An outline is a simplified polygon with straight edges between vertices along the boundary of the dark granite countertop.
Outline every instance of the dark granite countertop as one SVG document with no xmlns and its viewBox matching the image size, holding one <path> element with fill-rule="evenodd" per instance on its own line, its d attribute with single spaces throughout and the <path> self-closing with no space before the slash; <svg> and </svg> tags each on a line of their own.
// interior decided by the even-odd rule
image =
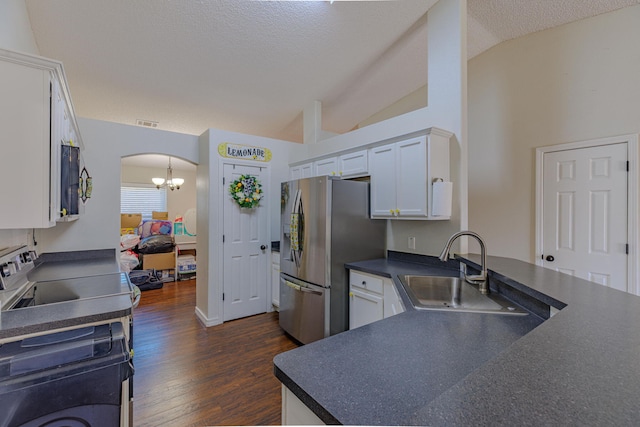
<svg viewBox="0 0 640 427">
<path fill-rule="evenodd" d="M 38 257 L 35 263 L 35 267 L 28 275 L 28 279 L 33 282 L 49 281 L 74 278 L 95 276 L 119 272 L 119 265 L 115 249 L 102 249 L 98 250 L 78 251 L 50 253 L 45 253 Z"/>
<path fill-rule="evenodd" d="M 0 314 L 0 339 L 4 340 L 25 335 L 109 320 L 127 316 L 132 313 L 132 305 L 131 296 L 127 294 L 119 294 L 57 303 L 4 311 Z M 76 279 L 80 281 L 85 277 L 87 281 L 98 280 L 106 275 L 113 275 L 119 272 L 119 268 L 115 255 L 115 250 L 97 250 L 93 251 L 69 252 L 45 254 L 38 258 L 35 268 L 28 273 L 29 280 L 35 282 L 46 282 L 67 279 Z"/>
<path fill-rule="evenodd" d="M 640 329 L 640 298 L 531 264 L 507 258 L 488 257 L 491 281 L 499 281 L 539 300 L 557 314 L 546 320 L 533 315 L 523 317 L 488 314 L 418 311 L 406 304 L 404 292 L 395 275 L 402 273 L 457 275 L 456 269 L 444 269 L 424 258 L 425 263 L 407 262 L 391 253 L 389 258 L 349 264 L 350 268 L 393 278 L 407 307 L 407 312 L 278 355 L 274 360 L 275 375 L 326 423 L 374 425 L 637 425 L 640 421 L 640 406 L 636 403 L 640 388 Z M 478 257 L 470 254 L 461 260 L 477 267 Z"/>
</svg>

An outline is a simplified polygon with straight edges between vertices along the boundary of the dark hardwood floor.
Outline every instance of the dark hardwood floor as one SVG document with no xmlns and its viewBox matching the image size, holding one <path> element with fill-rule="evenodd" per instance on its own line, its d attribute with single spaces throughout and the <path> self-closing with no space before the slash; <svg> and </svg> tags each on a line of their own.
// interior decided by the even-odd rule
<svg viewBox="0 0 640 427">
<path fill-rule="evenodd" d="M 296 347 L 296 343 L 284 334 L 279 327 L 277 313 L 266 313 L 206 328 L 195 317 L 195 280 L 164 283 L 163 289 L 143 291 L 140 304 L 134 311 L 134 409 L 133 418 L 134 426 L 194 426 L 217 425 L 280 425 L 281 399 L 280 383 L 273 374 L 273 356 Z"/>
</svg>

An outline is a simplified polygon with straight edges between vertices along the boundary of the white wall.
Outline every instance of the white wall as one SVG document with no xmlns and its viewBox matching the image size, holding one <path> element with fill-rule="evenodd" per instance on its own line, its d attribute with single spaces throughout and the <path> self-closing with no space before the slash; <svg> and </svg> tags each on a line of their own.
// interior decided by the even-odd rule
<svg viewBox="0 0 640 427">
<path fill-rule="evenodd" d="M 0 3 L 0 47 L 7 49 L 36 55 L 40 54 L 34 38 L 27 12 L 26 5 L 24 0 L 2 0 Z"/>
<path fill-rule="evenodd" d="M 627 8 L 505 42 L 469 61 L 469 226 L 486 238 L 489 253 L 533 262 L 535 254 L 535 147 L 640 132 L 640 10 L 640 5 Z"/>
<path fill-rule="evenodd" d="M 36 236 L 40 244 L 37 251 L 44 252 L 112 248 L 119 248 L 120 210 L 120 179 L 121 157 L 137 154 L 152 153 L 166 154 L 198 164 L 198 137 L 196 136 L 88 119 L 79 118 L 78 121 L 85 148 L 83 153 L 87 169 L 93 178 L 93 194 L 85 206 L 85 212 L 78 221 L 67 223 L 60 223 L 50 229 L 36 230 Z"/>
<path fill-rule="evenodd" d="M 12 50 L 32 54 L 39 55 L 39 51 L 35 42 L 31 28 L 24 0 L 2 0 L 0 3 L 0 48 Z M 8 230 L 0 229 L 0 247 L 28 244 L 31 240 L 29 230 L 16 229 Z"/>
<path fill-rule="evenodd" d="M 221 202 L 227 195 L 226 188 L 222 184 L 222 160 L 217 151 L 218 145 L 225 142 L 268 148 L 272 153 L 272 160 L 268 162 L 254 162 L 255 164 L 264 165 L 268 168 L 268 184 L 263 183 L 265 197 L 261 203 L 266 202 L 269 207 L 270 241 L 279 240 L 280 206 L 280 182 L 288 180 L 290 158 L 304 149 L 301 144 L 261 137 L 218 130 L 210 129 L 199 137 L 199 164 L 197 172 L 197 190 L 198 198 L 197 217 L 198 239 L 197 244 L 198 262 L 198 288 L 196 294 L 196 312 L 201 321 L 208 326 L 222 323 L 222 294 L 223 290 L 222 271 L 222 225 L 223 206 Z M 269 262 L 264 275 L 269 275 L 270 267 Z M 200 268 L 200 260 L 205 260 L 204 268 Z M 230 158 L 223 161 L 233 162 Z"/>
<path fill-rule="evenodd" d="M 467 152 L 466 83 L 467 79 L 466 44 L 466 0 L 441 0 L 428 12 L 428 38 L 425 42 L 428 52 L 428 90 L 420 89 L 417 94 L 428 94 L 427 107 L 419 109 L 379 122 L 361 128 L 351 132 L 326 139 L 314 144 L 309 144 L 291 161 L 300 161 L 313 157 L 317 157 L 381 141 L 395 139 L 399 136 L 421 131 L 431 127 L 437 127 L 454 133 L 451 142 L 451 178 L 454 184 L 454 198 L 452 219 L 448 221 L 413 221 L 389 220 L 388 249 L 432 255 L 438 255 L 450 235 L 467 227 Z M 416 237 L 416 250 L 410 250 L 407 246 L 408 236 Z"/>
</svg>

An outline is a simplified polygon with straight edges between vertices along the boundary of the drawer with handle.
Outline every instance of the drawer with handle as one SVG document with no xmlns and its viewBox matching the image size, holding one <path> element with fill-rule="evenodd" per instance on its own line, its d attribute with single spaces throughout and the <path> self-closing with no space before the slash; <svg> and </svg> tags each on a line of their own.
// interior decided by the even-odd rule
<svg viewBox="0 0 640 427">
<path fill-rule="evenodd" d="M 359 288 L 363 289 L 380 294 L 383 294 L 383 277 L 373 275 L 366 273 L 351 270 L 350 273 L 350 283 L 351 287 Z"/>
</svg>

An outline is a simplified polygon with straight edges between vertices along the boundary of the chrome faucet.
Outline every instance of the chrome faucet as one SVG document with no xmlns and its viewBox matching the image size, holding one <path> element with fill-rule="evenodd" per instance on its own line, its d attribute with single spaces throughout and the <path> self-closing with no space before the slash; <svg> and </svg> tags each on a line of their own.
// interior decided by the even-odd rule
<svg viewBox="0 0 640 427">
<path fill-rule="evenodd" d="M 479 242 L 481 249 L 481 271 L 479 275 L 467 275 L 465 271 L 465 279 L 468 283 L 479 285 L 479 289 L 482 294 L 489 294 L 489 285 L 487 277 L 486 262 L 486 247 L 481 237 L 477 233 L 470 231 L 461 231 L 452 235 L 447 242 L 439 257 L 441 261 L 446 262 L 449 258 L 449 253 L 454 240 L 461 236 L 465 235 L 473 237 Z"/>
</svg>

